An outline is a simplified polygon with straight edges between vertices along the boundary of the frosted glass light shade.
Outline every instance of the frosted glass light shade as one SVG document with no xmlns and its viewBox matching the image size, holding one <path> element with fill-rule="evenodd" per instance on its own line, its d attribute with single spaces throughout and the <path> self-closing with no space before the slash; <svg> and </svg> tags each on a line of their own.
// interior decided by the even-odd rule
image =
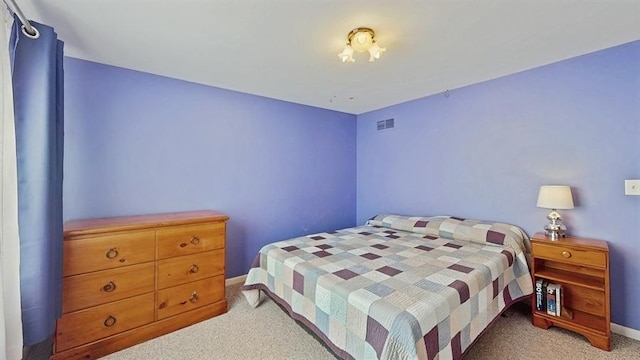
<svg viewBox="0 0 640 360">
<path fill-rule="evenodd" d="M 373 43 L 373 45 L 368 49 L 370 56 L 370 57 L 369 61 L 373 61 L 380 58 L 380 56 L 385 50 L 386 52 L 386 48 L 382 47 L 380 47 L 377 43 Z"/>
<path fill-rule="evenodd" d="M 351 46 L 347 45 L 342 52 L 338 54 L 338 57 L 340 57 L 343 63 L 344 62 L 354 62 L 355 60 L 353 57 L 354 50 L 353 49 Z"/>
<path fill-rule="evenodd" d="M 537 202 L 537 207 L 551 209 L 573 209 L 574 205 L 570 186 L 556 185 L 547 185 L 545 186 L 541 186 L 539 192 Z"/>
</svg>

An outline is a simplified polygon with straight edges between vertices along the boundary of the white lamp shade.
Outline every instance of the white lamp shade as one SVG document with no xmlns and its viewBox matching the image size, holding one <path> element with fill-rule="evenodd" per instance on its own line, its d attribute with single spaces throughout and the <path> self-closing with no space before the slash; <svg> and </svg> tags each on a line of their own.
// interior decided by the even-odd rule
<svg viewBox="0 0 640 360">
<path fill-rule="evenodd" d="M 548 185 L 546 186 L 541 186 L 539 192 L 537 202 L 537 207 L 552 209 L 573 209 L 574 205 L 570 186 L 556 185 Z"/>
</svg>

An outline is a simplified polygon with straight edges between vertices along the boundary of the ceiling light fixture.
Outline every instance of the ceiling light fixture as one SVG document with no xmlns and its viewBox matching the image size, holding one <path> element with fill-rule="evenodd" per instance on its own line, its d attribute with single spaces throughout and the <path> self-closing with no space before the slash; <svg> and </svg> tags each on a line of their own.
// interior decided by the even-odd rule
<svg viewBox="0 0 640 360">
<path fill-rule="evenodd" d="M 386 51 L 386 48 L 380 47 L 374 39 L 375 33 L 372 29 L 364 27 L 360 27 L 352 30 L 348 35 L 348 41 L 344 49 L 338 56 L 343 62 L 355 62 L 353 56 L 354 52 L 363 52 L 368 51 L 370 55 L 369 61 L 371 62 L 379 59 L 382 53 Z"/>
</svg>

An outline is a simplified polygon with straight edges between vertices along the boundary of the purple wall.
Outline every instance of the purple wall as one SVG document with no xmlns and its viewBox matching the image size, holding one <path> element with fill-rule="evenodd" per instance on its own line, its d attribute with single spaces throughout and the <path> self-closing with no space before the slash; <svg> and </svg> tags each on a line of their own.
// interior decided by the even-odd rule
<svg viewBox="0 0 640 360">
<path fill-rule="evenodd" d="M 561 211 L 571 234 L 608 240 L 611 253 L 612 322 L 632 328 L 640 329 L 640 224 L 640 196 L 624 196 L 624 179 L 640 179 L 640 41 L 627 44 L 516 74 L 451 91 L 450 96 L 436 95 L 360 115 L 357 120 L 357 224 L 378 213 L 394 213 L 424 215 L 446 214 L 479 219 L 509 222 L 520 226 L 530 234 L 542 230 L 548 210 L 536 208 L 537 190 L 542 184 L 566 184 L 572 187 L 577 208 Z M 376 132 L 376 120 L 395 118 L 395 128 Z"/>
<path fill-rule="evenodd" d="M 65 142 L 64 219 L 71 219 L 208 209 L 214 209 L 228 214 L 227 277 L 245 274 L 261 245 L 280 239 L 355 225 L 356 167 L 356 116 L 274 100 L 65 57 Z"/>
</svg>

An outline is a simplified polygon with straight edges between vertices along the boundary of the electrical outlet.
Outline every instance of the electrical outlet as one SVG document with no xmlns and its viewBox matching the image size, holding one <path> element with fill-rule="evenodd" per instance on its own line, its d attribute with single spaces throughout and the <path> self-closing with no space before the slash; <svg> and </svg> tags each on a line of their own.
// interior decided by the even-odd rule
<svg viewBox="0 0 640 360">
<path fill-rule="evenodd" d="M 640 180 L 625 180 L 625 195 L 640 195 Z"/>
</svg>

